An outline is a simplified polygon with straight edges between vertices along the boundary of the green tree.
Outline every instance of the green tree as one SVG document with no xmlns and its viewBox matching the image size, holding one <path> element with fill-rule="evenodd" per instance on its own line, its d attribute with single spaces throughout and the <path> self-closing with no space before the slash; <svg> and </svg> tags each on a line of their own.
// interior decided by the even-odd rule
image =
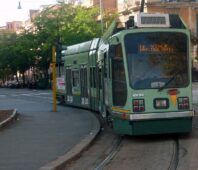
<svg viewBox="0 0 198 170">
<path fill-rule="evenodd" d="M 21 34 L 17 35 L 17 34 L 11 32 L 1 31 L 0 34 L 0 78 L 5 79 L 10 76 L 15 75 L 19 72 L 23 75 L 23 81 L 25 84 L 25 79 L 24 75 L 25 71 L 31 68 L 34 70 L 38 70 L 43 74 L 45 78 L 48 78 L 48 69 L 51 62 L 51 53 L 52 46 L 56 45 L 56 43 L 61 42 L 63 44 L 70 45 L 90 40 L 96 37 L 101 37 L 101 27 L 100 23 L 97 19 L 99 15 L 99 10 L 97 7 L 91 8 L 87 8 L 80 6 L 75 6 L 68 4 L 61 3 L 61 4 L 50 7 L 44 10 L 37 16 L 33 22 L 34 27 L 32 31 L 25 31 Z M 109 24 L 117 15 L 114 10 L 113 12 L 108 11 L 104 14 L 105 29 Z"/>
<path fill-rule="evenodd" d="M 35 51 L 30 49 L 36 48 L 35 41 L 35 36 L 33 33 L 29 32 L 25 32 L 21 34 L 17 35 L 15 33 L 9 32 L 3 32 L 1 37 L 0 35 L 0 60 L 1 70 L 2 76 L 0 77 L 4 80 L 9 77 L 11 77 L 15 75 L 18 81 L 17 72 L 20 72 L 23 76 L 23 83 L 25 83 L 24 73 L 27 70 L 31 67 L 34 66 L 35 58 Z"/>
<path fill-rule="evenodd" d="M 3 30 L 1 30 L 0 33 L 0 73 L 1 71 L 0 77 L 3 81 L 7 80 L 11 75 L 16 73 L 16 70 L 13 68 L 11 68 L 11 65 L 13 57 L 13 49 L 12 51 L 14 44 L 15 44 L 17 35 L 14 33 L 9 31 Z"/>
<path fill-rule="evenodd" d="M 13 65 L 12 67 L 16 66 L 17 67 L 17 71 L 19 71 L 22 75 L 23 80 L 23 84 L 25 84 L 25 74 L 24 76 L 25 71 L 26 71 L 32 67 L 34 67 L 34 65 L 36 58 L 36 51 L 37 45 L 35 41 L 36 38 L 34 34 L 30 32 L 24 32 L 17 37 L 15 45 L 12 51 L 13 51 L 14 55 L 13 61 Z"/>
<path fill-rule="evenodd" d="M 79 6 L 77 7 L 70 4 L 66 4 L 62 3 L 57 6 L 51 7 L 44 10 L 40 15 L 36 17 L 34 23 L 36 30 L 35 30 L 38 47 L 39 51 L 38 55 L 38 59 L 36 63 L 36 67 L 43 71 L 45 78 L 48 78 L 48 69 L 51 62 L 51 52 L 52 46 L 57 44 L 59 41 L 63 44 L 69 45 L 86 41 L 99 36 L 100 30 L 99 24 L 96 20 L 96 16 L 98 15 L 96 8 L 91 9 L 87 9 Z"/>
</svg>

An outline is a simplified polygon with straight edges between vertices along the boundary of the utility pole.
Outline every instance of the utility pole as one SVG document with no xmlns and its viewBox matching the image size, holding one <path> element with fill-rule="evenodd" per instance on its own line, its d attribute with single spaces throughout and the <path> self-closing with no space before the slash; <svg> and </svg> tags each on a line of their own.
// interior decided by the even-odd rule
<svg viewBox="0 0 198 170">
<path fill-rule="evenodd" d="M 60 78 L 61 74 L 61 70 L 60 72 L 61 68 L 61 58 L 62 44 L 60 40 L 60 37 L 59 37 L 56 43 L 56 62 L 58 66 L 58 75 Z"/>
<path fill-rule="evenodd" d="M 53 84 L 52 82 L 53 86 L 53 112 L 57 112 L 57 107 L 56 102 L 57 104 L 56 99 L 56 53 L 55 55 L 56 51 L 55 47 L 52 47 L 52 74 L 53 82 L 52 80 Z"/>
<path fill-rule="evenodd" d="M 145 0 L 141 0 L 141 3 L 140 12 L 144 12 L 144 10 Z"/>
</svg>

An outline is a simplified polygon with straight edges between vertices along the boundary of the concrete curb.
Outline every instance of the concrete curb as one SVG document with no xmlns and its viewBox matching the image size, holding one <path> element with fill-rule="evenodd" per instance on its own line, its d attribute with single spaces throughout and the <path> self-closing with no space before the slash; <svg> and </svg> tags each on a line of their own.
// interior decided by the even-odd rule
<svg viewBox="0 0 198 170">
<path fill-rule="evenodd" d="M 11 115 L 11 116 L 4 120 L 5 121 L 0 122 L 0 129 L 1 129 L 9 125 L 12 121 L 16 120 L 16 119 L 18 115 L 17 111 L 18 110 L 14 109 Z"/>
<path fill-rule="evenodd" d="M 96 117 L 96 116 L 92 114 L 90 115 L 94 116 L 96 120 L 97 119 L 96 123 L 93 124 L 93 127 L 91 131 L 81 142 L 77 144 L 69 151 L 64 155 L 59 157 L 59 158 L 45 165 L 38 170 L 63 170 L 66 165 L 67 164 L 71 161 L 75 159 L 91 144 L 98 134 L 100 130 L 100 125 L 99 121 Z"/>
</svg>

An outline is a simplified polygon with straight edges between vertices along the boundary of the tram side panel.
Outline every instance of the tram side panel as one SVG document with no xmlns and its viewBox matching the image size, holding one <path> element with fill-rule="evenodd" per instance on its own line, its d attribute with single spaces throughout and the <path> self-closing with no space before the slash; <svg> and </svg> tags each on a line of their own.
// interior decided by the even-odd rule
<svg viewBox="0 0 198 170">
<path fill-rule="evenodd" d="M 66 74 L 66 104 L 80 107 L 89 108 L 89 99 L 88 95 L 89 87 L 89 81 L 88 83 L 89 75 L 88 77 L 89 72 L 88 57 L 88 52 L 83 52 L 81 53 L 73 54 L 69 56 L 67 56 L 65 60 Z"/>
<path fill-rule="evenodd" d="M 98 79 L 97 72 L 98 74 L 96 63 L 97 50 L 100 40 L 99 38 L 94 38 L 93 40 L 73 45 L 69 46 L 68 47 L 66 51 L 65 64 L 65 68 L 66 72 L 65 76 L 66 92 L 66 104 L 90 109 L 97 111 L 98 111 Z"/>
</svg>

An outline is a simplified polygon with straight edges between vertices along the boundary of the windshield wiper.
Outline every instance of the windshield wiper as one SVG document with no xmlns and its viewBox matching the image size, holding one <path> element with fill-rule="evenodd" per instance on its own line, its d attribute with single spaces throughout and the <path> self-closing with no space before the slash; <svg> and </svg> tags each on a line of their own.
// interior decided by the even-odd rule
<svg viewBox="0 0 198 170">
<path fill-rule="evenodd" d="M 179 70 L 179 71 L 175 73 L 175 75 L 170 78 L 163 86 L 158 89 L 158 91 L 161 91 L 165 88 L 174 80 L 176 76 L 182 72 L 182 70 Z"/>
</svg>

